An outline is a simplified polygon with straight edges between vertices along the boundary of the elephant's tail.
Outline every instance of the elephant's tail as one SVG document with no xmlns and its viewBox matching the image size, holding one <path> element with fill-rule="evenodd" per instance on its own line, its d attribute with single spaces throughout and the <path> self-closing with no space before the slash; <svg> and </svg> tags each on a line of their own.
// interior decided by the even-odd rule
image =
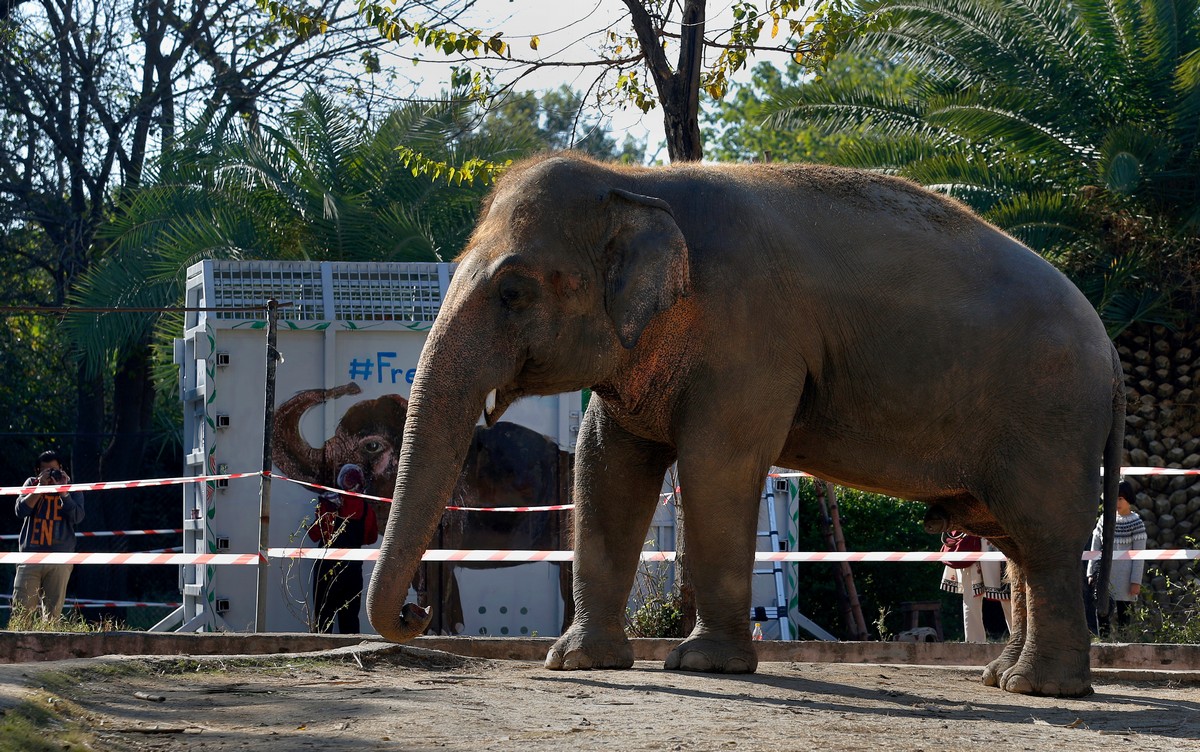
<svg viewBox="0 0 1200 752">
<path fill-rule="evenodd" d="M 1096 590 L 1098 608 L 1106 608 L 1110 578 L 1116 518 L 1116 502 L 1119 492 L 1118 488 L 1121 477 L 1121 471 L 1126 409 L 1126 400 L 1123 371 L 1115 345 L 1112 351 L 1114 366 L 1112 408 L 1112 421 L 1104 450 L 1103 465 L 1103 542 L 1101 560 Z"/>
</svg>

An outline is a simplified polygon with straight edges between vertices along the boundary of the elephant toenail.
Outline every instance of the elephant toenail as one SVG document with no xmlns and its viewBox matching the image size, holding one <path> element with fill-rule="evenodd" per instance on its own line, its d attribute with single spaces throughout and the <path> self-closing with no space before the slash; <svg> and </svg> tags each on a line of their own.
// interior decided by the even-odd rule
<svg viewBox="0 0 1200 752">
<path fill-rule="evenodd" d="M 1023 675 L 1008 676 L 1005 682 L 1004 689 L 1009 692 L 1020 694 L 1033 694 L 1033 686 L 1029 679 Z"/>
<path fill-rule="evenodd" d="M 699 671 L 710 671 L 713 665 L 711 660 L 705 655 L 696 651 L 690 651 L 681 657 L 680 667 L 686 670 Z"/>
</svg>

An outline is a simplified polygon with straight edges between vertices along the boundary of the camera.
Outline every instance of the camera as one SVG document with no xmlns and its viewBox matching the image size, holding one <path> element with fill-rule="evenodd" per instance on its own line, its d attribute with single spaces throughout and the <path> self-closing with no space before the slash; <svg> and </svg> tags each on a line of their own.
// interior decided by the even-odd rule
<svg viewBox="0 0 1200 752">
<path fill-rule="evenodd" d="M 62 481 L 65 476 L 61 470 L 57 469 L 50 469 L 49 474 L 50 478 L 55 481 Z"/>
</svg>

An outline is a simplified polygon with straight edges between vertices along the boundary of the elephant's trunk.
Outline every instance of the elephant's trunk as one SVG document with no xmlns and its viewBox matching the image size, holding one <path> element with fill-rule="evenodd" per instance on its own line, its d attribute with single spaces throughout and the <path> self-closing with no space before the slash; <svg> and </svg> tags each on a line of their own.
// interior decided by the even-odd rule
<svg viewBox="0 0 1200 752">
<path fill-rule="evenodd" d="M 274 416 L 274 438 L 272 456 L 273 463 L 290 477 L 329 484 L 333 479 L 326 465 L 328 442 L 320 449 L 311 446 L 300 433 L 300 421 L 308 410 L 329 400 L 348 395 L 359 394 L 362 389 L 354 382 L 330 389 L 313 389 L 300 392 L 279 406 Z"/>
<path fill-rule="evenodd" d="M 372 626 L 386 639 L 403 643 L 423 633 L 432 617 L 424 608 L 405 603 L 409 585 L 427 547 L 436 532 L 445 507 L 460 476 L 477 419 L 483 410 L 486 395 L 496 384 L 497 375 L 483 364 L 463 362 L 462 354 L 472 352 L 461 341 L 452 346 L 452 354 L 438 344 L 452 338 L 439 336 L 444 329 L 436 324 L 420 360 L 411 393 L 393 500 L 380 551 L 367 594 L 367 613 Z"/>
</svg>

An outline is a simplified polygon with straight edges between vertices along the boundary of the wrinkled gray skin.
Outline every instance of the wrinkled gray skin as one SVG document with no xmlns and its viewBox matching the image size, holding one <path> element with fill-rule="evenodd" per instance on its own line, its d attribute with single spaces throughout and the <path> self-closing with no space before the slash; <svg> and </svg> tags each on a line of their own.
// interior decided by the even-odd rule
<svg viewBox="0 0 1200 752">
<path fill-rule="evenodd" d="M 591 387 L 594 391 L 580 431 L 575 486 L 575 621 L 546 656 L 550 669 L 626 668 L 635 658 L 622 629 L 625 606 L 665 469 L 677 459 L 698 618 L 696 628 L 668 657 L 665 667 L 712 672 L 752 672 L 757 662 L 748 622 L 760 484 L 771 464 L 802 469 L 836 483 L 927 503 L 929 529 L 945 526 L 987 536 L 1011 559 L 1015 580 L 1013 639 L 983 673 L 984 682 L 1013 692 L 1073 696 L 1090 692 L 1089 638 L 1084 619 L 1080 560 L 1100 496 L 1102 456 L 1115 502 L 1124 409 L 1119 361 L 1098 316 L 1076 288 L 1044 260 L 958 205 L 906 182 L 879 175 L 825 167 L 680 165 L 663 168 L 618 168 L 570 155 L 551 155 L 512 167 L 498 183 L 463 256 L 416 370 L 391 516 L 367 598 L 371 623 L 384 637 L 401 642 L 422 633 L 426 615 L 403 600 L 421 551 L 434 532 L 489 391 L 498 390 L 490 424 L 518 397 Z"/>
</svg>

